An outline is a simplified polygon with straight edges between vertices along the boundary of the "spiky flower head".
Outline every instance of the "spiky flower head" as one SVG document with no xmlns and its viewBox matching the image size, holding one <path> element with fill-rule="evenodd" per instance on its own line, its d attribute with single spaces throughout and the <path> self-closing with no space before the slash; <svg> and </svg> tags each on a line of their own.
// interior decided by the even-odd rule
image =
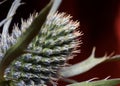
<svg viewBox="0 0 120 86">
<path fill-rule="evenodd" d="M 46 21 L 43 25 L 40 32 L 39 33 L 33 40 L 29 45 L 27 49 L 26 50 L 26 54 L 25 54 L 21 56 L 17 59 L 12 62 L 10 66 L 6 69 L 5 74 L 5 79 L 8 80 L 12 80 L 11 84 L 17 86 L 45 86 L 49 83 L 62 77 L 59 73 L 59 70 L 66 65 L 69 59 L 74 56 L 75 53 L 78 52 L 77 48 L 81 42 L 77 39 L 77 38 L 83 34 L 78 30 L 79 24 L 79 22 L 71 20 L 71 16 L 64 13 L 56 13 L 52 15 L 50 15 L 48 16 Z M 31 15 L 29 19 L 27 20 L 22 20 L 20 29 L 17 25 L 15 25 L 11 34 L 8 34 L 8 35 L 4 41 L 1 36 L 0 45 L 0 56 L 2 60 L 2 58 L 7 50 L 13 45 L 15 44 L 17 40 L 21 35 L 23 33 L 27 30 L 25 29 L 30 26 L 35 17 L 37 17 L 37 13 L 32 15 Z"/>
</svg>

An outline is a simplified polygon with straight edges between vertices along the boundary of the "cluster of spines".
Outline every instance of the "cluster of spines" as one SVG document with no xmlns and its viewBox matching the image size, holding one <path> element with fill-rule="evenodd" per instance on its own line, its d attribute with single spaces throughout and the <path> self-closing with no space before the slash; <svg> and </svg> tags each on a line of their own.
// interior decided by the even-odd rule
<svg viewBox="0 0 120 86">
<path fill-rule="evenodd" d="M 21 56 L 13 62 L 12 63 L 6 70 L 5 75 L 5 77 L 7 80 L 12 79 L 14 84 L 17 86 L 31 86 L 29 85 L 41 86 L 45 85 L 52 80 L 56 80 L 59 79 L 60 75 L 59 74 L 59 69 L 65 66 L 66 62 L 70 59 L 69 57 L 73 56 L 73 53 L 75 53 L 80 41 L 77 40 L 78 37 L 81 36 L 81 33 L 77 31 L 79 24 L 77 21 L 75 22 L 71 20 L 71 16 L 67 15 L 64 13 L 56 13 L 56 14 L 49 16 L 48 17 L 46 21 L 42 27 L 41 30 L 34 40 L 29 44 L 28 49 L 26 49 L 27 54 L 25 54 Z M 20 29 L 16 26 L 14 27 L 13 32 L 11 36 L 14 40 L 18 40 L 17 39 L 25 30 L 25 28 L 29 27 L 34 18 L 32 15 L 27 21 L 22 21 L 22 24 Z"/>
</svg>

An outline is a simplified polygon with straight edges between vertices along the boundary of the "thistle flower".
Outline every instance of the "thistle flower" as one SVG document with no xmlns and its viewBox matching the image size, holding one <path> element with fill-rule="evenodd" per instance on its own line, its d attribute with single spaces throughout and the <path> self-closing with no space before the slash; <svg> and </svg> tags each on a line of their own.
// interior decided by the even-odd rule
<svg viewBox="0 0 120 86">
<path fill-rule="evenodd" d="M 41 86 L 46 85 L 50 82 L 57 80 L 62 77 L 59 73 L 59 70 L 66 65 L 69 59 L 71 59 L 77 51 L 78 50 L 76 50 L 80 43 L 81 43 L 77 38 L 83 34 L 78 30 L 79 24 L 79 22 L 71 20 L 71 16 L 64 13 L 54 13 L 56 14 L 49 15 L 46 21 L 42 27 L 40 32 L 39 33 L 33 40 L 29 45 L 27 49 L 26 50 L 27 53 L 19 57 L 19 58 L 12 62 L 10 66 L 6 69 L 5 74 L 5 79 L 8 80 L 12 80 L 12 84 L 16 86 L 26 86 L 30 85 L 34 86 Z M 4 40 L 0 40 L 0 49 L 1 57 L 3 57 L 5 52 L 9 49 L 8 48 L 15 44 L 17 40 L 21 35 L 22 33 L 26 31 L 26 28 L 30 26 L 35 17 L 37 17 L 37 13 L 29 16 L 31 17 L 27 20 L 22 20 L 21 23 L 22 23 L 20 28 L 19 29 L 18 25 L 15 25 L 11 34 L 8 34 L 6 41 L 5 43 Z"/>
<path fill-rule="evenodd" d="M 79 22 L 77 21 L 72 21 L 71 16 L 64 13 L 60 13 L 56 12 L 56 11 L 60 4 L 61 0 L 51 0 L 50 2 L 39 14 L 37 13 L 32 14 L 27 20 L 22 19 L 21 21 L 21 25 L 22 26 L 18 27 L 19 25 L 18 24 L 14 25 L 13 30 L 11 34 L 8 33 L 8 31 L 12 18 L 16 11 L 18 7 L 22 4 L 20 0 L 14 0 L 14 1 L 10 9 L 6 18 L 1 22 L 0 23 L 0 28 L 3 24 L 3 31 L 1 35 L 0 33 L 0 86 L 47 86 L 50 82 L 54 86 L 56 86 L 55 80 L 56 81 L 62 78 L 63 80 L 68 82 L 73 83 L 66 86 L 83 86 L 87 85 L 94 86 L 98 85 L 103 86 L 111 86 L 116 85 L 120 83 L 120 79 L 117 79 L 105 80 L 109 78 L 107 78 L 103 80 L 96 81 L 92 81 L 94 78 L 87 81 L 87 84 L 85 80 L 85 82 L 75 83 L 77 81 L 66 79 L 67 78 L 80 74 L 81 74 L 91 69 L 97 65 L 101 63 L 106 62 L 120 60 L 120 55 L 112 56 L 114 57 L 110 58 L 113 54 L 109 55 L 110 56 L 105 55 L 104 57 L 99 58 L 95 58 L 95 48 L 93 48 L 92 54 L 87 59 L 82 62 L 73 65 L 67 66 L 69 65 L 68 61 L 74 57 L 76 53 L 79 53 L 78 47 L 80 46 L 81 42 L 82 41 L 77 38 L 79 37 L 80 38 L 83 32 L 79 32 Z M 4 2 L 7 0 L 2 1 L 0 4 Z"/>
</svg>

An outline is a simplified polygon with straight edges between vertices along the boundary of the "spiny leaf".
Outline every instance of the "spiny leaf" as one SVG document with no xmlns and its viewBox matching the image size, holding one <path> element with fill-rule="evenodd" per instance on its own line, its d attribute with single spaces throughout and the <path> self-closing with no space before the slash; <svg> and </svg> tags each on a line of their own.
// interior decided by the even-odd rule
<svg viewBox="0 0 120 86">
<path fill-rule="evenodd" d="M 71 66 L 70 67 L 66 67 L 61 70 L 60 73 L 63 77 L 71 77 L 85 72 L 91 69 L 97 65 L 103 62 L 107 59 L 106 56 L 107 58 L 106 54 L 104 57 L 100 58 L 95 58 L 95 54 L 94 56 L 95 52 L 95 48 L 94 48 L 91 55 L 90 56 L 90 57 L 82 62 L 79 63 Z"/>
<path fill-rule="evenodd" d="M 5 19 L 1 21 L 0 22 L 0 27 L 5 24 L 8 20 L 12 18 L 12 16 L 10 17 Z"/>
<path fill-rule="evenodd" d="M 120 61 L 120 55 L 116 55 L 112 57 L 107 59 L 105 62 L 109 62 L 116 61 Z"/>
<path fill-rule="evenodd" d="M 6 19 L 8 19 L 4 24 L 3 28 L 2 35 L 3 38 L 1 39 L 6 40 L 6 37 L 8 33 L 8 30 L 12 20 L 12 16 L 16 13 L 16 11 L 18 8 L 22 3 L 21 2 L 20 4 L 21 0 L 14 0 L 14 1 L 7 15 Z"/>
<path fill-rule="evenodd" d="M 120 84 L 120 79 L 111 79 L 107 80 L 101 80 L 90 82 L 82 82 L 68 85 L 66 86 L 115 86 L 119 84 Z"/>
<path fill-rule="evenodd" d="M 4 80 L 3 74 L 4 76 L 4 71 L 9 65 L 12 61 L 18 57 L 23 54 L 23 52 L 27 47 L 28 45 L 32 40 L 39 32 L 41 28 L 41 27 L 45 21 L 48 14 L 50 10 L 52 5 L 53 5 L 53 1 L 55 0 L 51 0 L 51 2 L 39 13 L 38 17 L 36 17 L 32 23 L 28 28 L 26 31 L 27 32 L 24 32 L 18 40 L 16 44 L 9 49 L 6 53 L 0 64 L 0 79 L 1 81 Z"/>
<path fill-rule="evenodd" d="M 108 56 L 106 55 L 102 57 L 96 58 L 95 57 L 95 48 L 93 48 L 92 54 L 88 57 L 89 58 L 85 60 L 76 64 L 69 67 L 64 67 L 66 68 L 61 69 L 60 74 L 64 77 L 70 77 L 78 75 L 88 71 L 99 64 L 106 62 L 119 61 L 120 59 L 120 55 L 118 55 L 112 56 L 112 54 Z"/>
</svg>

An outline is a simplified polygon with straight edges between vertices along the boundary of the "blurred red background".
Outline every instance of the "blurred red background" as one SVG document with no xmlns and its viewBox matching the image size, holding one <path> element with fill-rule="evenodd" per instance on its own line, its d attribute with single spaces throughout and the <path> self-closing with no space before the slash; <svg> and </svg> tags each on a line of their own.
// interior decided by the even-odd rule
<svg viewBox="0 0 120 86">
<path fill-rule="evenodd" d="M 83 44 L 81 45 L 80 50 L 81 48 L 81 53 L 79 54 L 71 61 L 69 62 L 72 64 L 79 62 L 87 58 L 91 53 L 93 46 L 96 46 L 96 56 L 99 57 L 104 55 L 106 51 L 108 54 L 108 55 L 114 51 L 116 55 L 117 54 L 120 54 L 120 12 L 120 0 L 63 0 L 63 1 L 59 9 L 60 12 L 65 12 L 72 15 L 73 16 L 73 20 L 77 20 L 80 21 L 80 29 L 84 34 L 82 37 Z M 90 78 L 98 77 L 101 79 L 103 79 L 107 77 L 107 76 L 111 76 L 111 78 L 120 78 L 120 62 L 109 62 L 111 63 L 107 63 L 101 64 L 97 66 L 91 70 L 90 71 L 78 76 L 77 76 L 71 78 L 74 79 L 78 81 L 82 81 L 92 79 Z M 26 4 L 22 6 L 18 9 L 16 16 L 15 14 L 14 22 L 20 22 L 20 17 L 26 18 L 30 15 L 28 14 L 31 13 L 36 10 L 36 11 L 40 11 L 48 2 L 50 0 L 23 0 Z M 2 20 L 6 15 L 11 3 L 12 3 L 13 0 L 8 0 L 8 1 L 1 5 L 0 8 L 0 19 Z M 59 86 L 63 86 L 67 83 L 62 82 L 61 81 Z M 13 25 L 12 23 L 11 27 Z"/>
</svg>

